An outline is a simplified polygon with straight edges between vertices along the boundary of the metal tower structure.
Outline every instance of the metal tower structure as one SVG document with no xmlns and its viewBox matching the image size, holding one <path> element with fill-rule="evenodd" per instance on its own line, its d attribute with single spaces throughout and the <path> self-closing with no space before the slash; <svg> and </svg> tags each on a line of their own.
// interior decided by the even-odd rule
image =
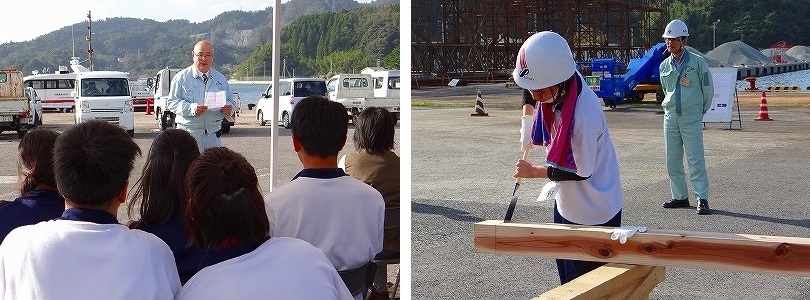
<svg viewBox="0 0 810 300">
<path fill-rule="evenodd" d="M 660 34 L 668 21 L 665 6 L 668 0 L 412 0 L 412 73 L 433 76 L 449 75 L 455 78 L 494 78 L 493 73 L 508 77 L 514 67 L 516 55 L 523 41 L 532 34 L 541 31 L 550 30 L 561 34 L 569 43 L 577 61 L 589 61 L 594 58 L 616 58 L 624 62 L 639 56 L 640 52 L 661 41 Z"/>
</svg>

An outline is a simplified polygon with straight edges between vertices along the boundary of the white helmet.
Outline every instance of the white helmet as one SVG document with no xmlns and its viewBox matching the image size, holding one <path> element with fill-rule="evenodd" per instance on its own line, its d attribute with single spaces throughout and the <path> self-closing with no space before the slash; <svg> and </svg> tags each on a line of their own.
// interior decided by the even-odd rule
<svg viewBox="0 0 810 300">
<path fill-rule="evenodd" d="M 663 34 L 662 33 L 662 38 L 669 38 L 688 37 L 689 35 L 687 26 L 682 20 L 675 19 L 670 22 L 666 27 Z"/>
<path fill-rule="evenodd" d="M 516 84 L 522 88 L 532 90 L 536 90 L 546 88 L 560 83 L 570 78 L 574 73 L 576 69 L 576 65 L 572 53 L 568 44 L 563 37 L 556 33 L 548 31 L 543 31 L 533 35 L 526 40 L 521 47 L 517 56 L 513 77 Z"/>
</svg>

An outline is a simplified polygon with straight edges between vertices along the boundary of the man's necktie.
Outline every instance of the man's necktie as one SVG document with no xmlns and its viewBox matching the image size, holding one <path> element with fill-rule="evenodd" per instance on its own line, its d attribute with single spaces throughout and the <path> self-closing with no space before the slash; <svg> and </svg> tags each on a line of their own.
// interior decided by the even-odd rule
<svg viewBox="0 0 810 300">
<path fill-rule="evenodd" d="M 207 74 L 203 74 L 202 77 L 203 80 L 206 85 L 209 78 Z"/>
</svg>

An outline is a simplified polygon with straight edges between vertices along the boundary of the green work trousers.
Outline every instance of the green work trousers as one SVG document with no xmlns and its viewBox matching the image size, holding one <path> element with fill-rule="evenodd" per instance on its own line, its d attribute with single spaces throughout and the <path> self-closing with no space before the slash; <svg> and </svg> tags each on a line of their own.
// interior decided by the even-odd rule
<svg viewBox="0 0 810 300">
<path fill-rule="evenodd" d="M 683 162 L 684 154 L 689 168 L 689 176 L 691 184 L 698 199 L 708 199 L 709 183 L 705 163 L 704 152 L 702 114 L 691 114 L 679 116 L 673 112 L 664 115 L 665 146 L 667 171 L 669 176 L 672 199 L 680 200 L 688 198 L 688 193 Z"/>
</svg>

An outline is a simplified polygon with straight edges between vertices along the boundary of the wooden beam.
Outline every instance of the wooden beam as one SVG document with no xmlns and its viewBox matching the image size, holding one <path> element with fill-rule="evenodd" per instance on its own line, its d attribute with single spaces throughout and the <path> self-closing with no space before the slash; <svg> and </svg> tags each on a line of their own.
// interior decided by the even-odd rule
<svg viewBox="0 0 810 300">
<path fill-rule="evenodd" d="M 627 240 L 626 245 L 610 239 L 612 228 L 604 227 L 554 224 L 506 223 L 496 220 L 490 220 L 474 224 L 474 242 L 476 251 L 481 252 L 518 255 L 656 266 L 668 266 L 753 272 L 806 277 L 810 276 L 810 239 L 806 238 L 666 230 L 649 229 L 646 233 L 638 233 Z"/>
<path fill-rule="evenodd" d="M 665 267 L 618 264 L 611 263 L 590 272 L 534 298 L 532 300 L 560 300 L 564 299 L 575 300 L 612 299 L 649 299 L 649 295 L 656 285 L 665 279 Z"/>
</svg>

